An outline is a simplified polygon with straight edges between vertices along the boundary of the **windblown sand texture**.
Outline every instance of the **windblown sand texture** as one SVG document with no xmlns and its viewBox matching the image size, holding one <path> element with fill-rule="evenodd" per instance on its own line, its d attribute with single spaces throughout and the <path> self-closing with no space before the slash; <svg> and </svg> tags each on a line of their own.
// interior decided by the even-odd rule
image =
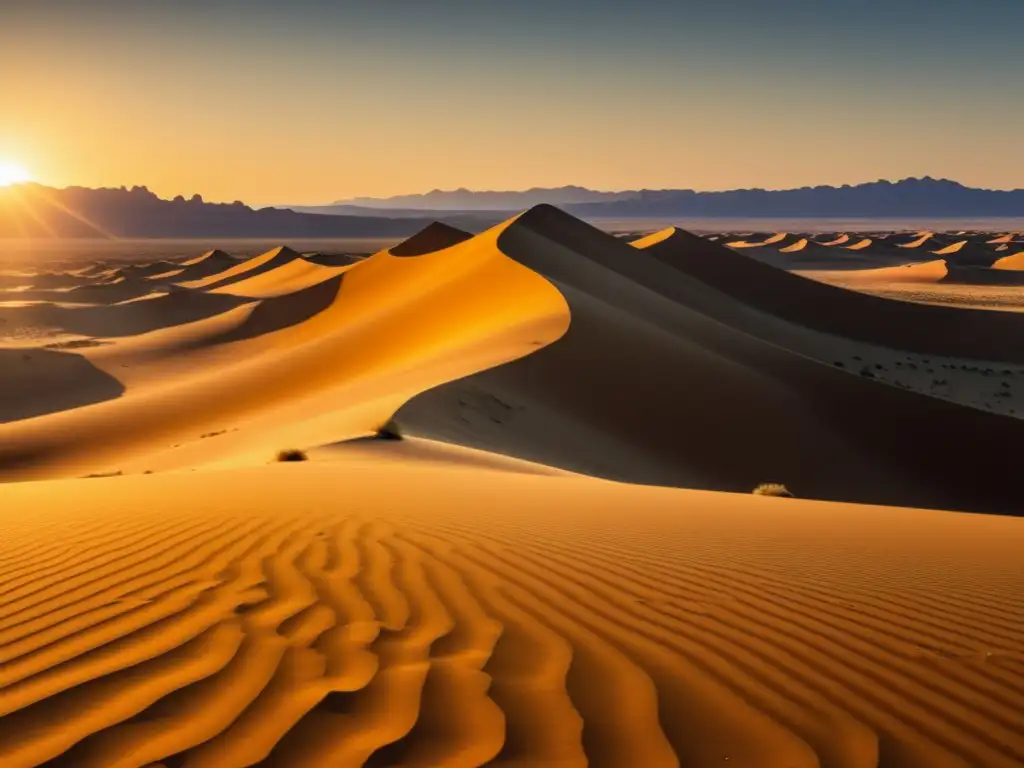
<svg viewBox="0 0 1024 768">
<path fill-rule="evenodd" d="M 1024 331 L 1024 315 L 891 301 L 789 273 L 764 257 L 766 247 L 791 260 L 868 259 L 858 237 L 760 234 L 737 250 L 672 228 L 629 243 L 544 205 L 475 237 L 440 224 L 367 259 L 304 254 L 282 247 L 243 261 L 216 250 L 192 260 L 0 273 L 0 639 L 0 766 L 498 766 L 1007 767 L 1024 765 L 1024 543 L 1017 464 L 1024 428 L 1024 352 L 1006 341 Z M 930 232 L 904 268 L 889 243 L 873 268 L 928 273 L 948 237 Z M 798 499 L 751 496 L 761 482 L 783 482 Z M 394 417 L 405 440 L 374 439 L 377 429 Z M 970 247 L 997 248 L 994 233 L 964 233 Z M 282 448 L 305 451 L 306 462 L 276 462 Z"/>
</svg>

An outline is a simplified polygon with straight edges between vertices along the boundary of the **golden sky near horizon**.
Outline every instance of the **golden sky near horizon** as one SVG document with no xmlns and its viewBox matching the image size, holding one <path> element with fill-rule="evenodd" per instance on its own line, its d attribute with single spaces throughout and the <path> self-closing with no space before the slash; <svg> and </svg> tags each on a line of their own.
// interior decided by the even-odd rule
<svg viewBox="0 0 1024 768">
<path fill-rule="evenodd" d="M 801 46 L 797 30 L 767 27 L 729 35 L 728 19 L 697 15 L 684 39 L 658 33 L 675 15 L 674 5 L 644 0 L 635 9 L 644 25 L 597 12 L 591 17 L 534 16 L 473 16 L 469 5 L 449 4 L 461 14 L 434 20 L 406 7 L 407 25 L 361 10 L 342 18 L 311 2 L 303 15 L 263 1 L 228 9 L 229 1 L 208 6 L 224 13 L 198 17 L 200 5 L 187 4 L 179 15 L 158 16 L 156 6 L 109 1 L 89 4 L 89 18 L 82 6 L 53 0 L 61 14 L 0 9 L 0 70 L 17 74 L 0 79 L 0 161 L 25 166 L 40 183 L 56 186 L 147 186 L 161 196 L 202 194 L 206 199 L 256 204 L 321 203 L 353 196 L 385 196 L 440 188 L 509 189 L 576 184 L 602 189 L 788 187 L 929 175 L 995 188 L 1022 187 L 1024 155 L 1019 149 L 1024 107 L 1004 95 L 1021 54 L 993 44 L 983 68 L 957 49 L 934 61 L 922 45 L 879 56 L 845 38 Z"/>
</svg>

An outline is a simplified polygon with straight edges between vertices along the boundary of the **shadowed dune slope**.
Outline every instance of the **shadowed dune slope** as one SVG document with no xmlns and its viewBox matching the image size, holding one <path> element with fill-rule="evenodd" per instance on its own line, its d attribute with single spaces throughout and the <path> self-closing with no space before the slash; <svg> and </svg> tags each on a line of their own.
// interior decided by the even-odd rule
<svg viewBox="0 0 1024 768">
<path fill-rule="evenodd" d="M 469 233 L 440 222 L 435 222 L 401 243 L 389 249 L 391 255 L 400 257 L 417 256 L 445 249 L 467 240 L 473 236 Z"/>
<path fill-rule="evenodd" d="M 104 338 L 124 337 L 191 322 L 219 314 L 239 305 L 245 299 L 190 290 L 172 290 L 171 292 L 140 300 L 108 305 L 64 306 L 47 303 L 15 308 L 0 307 L 0 321 L 12 326 L 21 323 L 65 333 Z"/>
<path fill-rule="evenodd" d="M 180 262 L 178 266 L 183 270 L 178 277 L 180 281 L 200 280 L 222 272 L 231 267 L 242 263 L 237 259 L 222 250 L 212 250 L 192 259 Z"/>
<path fill-rule="evenodd" d="M 672 237 L 671 251 L 648 248 L 644 259 L 633 248 L 551 207 L 529 211 L 505 231 L 498 243 L 503 252 L 550 279 L 566 297 L 573 315 L 568 333 L 558 342 L 517 361 L 424 392 L 400 409 L 397 419 L 415 433 L 585 473 L 631 482 L 743 491 L 768 480 L 784 482 L 798 494 L 819 498 L 1021 513 L 1012 456 L 1024 435 L 1023 423 L 882 384 L 803 357 L 756 338 L 759 321 L 723 295 L 673 266 L 678 249 L 711 247 L 697 236 Z"/>
<path fill-rule="evenodd" d="M 746 304 L 795 323 L 837 335 L 913 352 L 995 361 L 1024 362 L 1024 347 L 1006 341 L 1024 335 L 1024 315 L 958 308 L 917 305 L 858 293 L 812 281 L 759 262 L 678 229 L 670 229 L 644 239 L 634 244 L 664 263 Z"/>
<path fill-rule="evenodd" d="M 975 768 L 1018 768 L 1024 760 L 1020 713 L 1024 707 L 1024 589 L 1019 558 L 1024 538 L 1019 521 L 993 517 L 624 486 L 586 478 L 551 478 L 485 470 L 365 464 L 282 464 L 253 469 L 0 486 L 0 561 L 1 753 L 5 768 L 102 768 L 154 766 L 321 768 L 325 766 L 736 766 L 740 768 Z"/>
<path fill-rule="evenodd" d="M 3 381 L 0 385 L 0 437 L 2 437 L 4 423 L 71 409 L 120 397 L 124 391 L 123 385 L 114 377 L 98 369 L 82 356 L 74 353 L 42 349 L 0 349 L 0 369 Z"/>
<path fill-rule="evenodd" d="M 121 268 L 122 273 L 127 277 L 146 278 L 180 269 L 182 265 L 173 261 L 161 260 L 146 264 L 128 265 Z"/>
<path fill-rule="evenodd" d="M 363 257 L 345 253 L 312 253 L 310 254 L 305 254 L 303 258 L 311 263 L 329 267 L 349 266 L 362 260 Z"/>
<path fill-rule="evenodd" d="M 16 293 L 12 298 L 27 301 L 40 301 L 104 305 L 141 298 L 158 289 L 157 285 L 146 279 L 118 277 L 106 282 L 83 283 L 64 289 L 35 289 Z"/>
</svg>

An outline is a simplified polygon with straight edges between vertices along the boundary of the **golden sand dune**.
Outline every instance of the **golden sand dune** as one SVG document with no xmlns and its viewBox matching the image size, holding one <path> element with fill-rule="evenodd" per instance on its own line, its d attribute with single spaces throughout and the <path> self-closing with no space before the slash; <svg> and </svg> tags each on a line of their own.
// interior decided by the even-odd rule
<svg viewBox="0 0 1024 768">
<path fill-rule="evenodd" d="M 767 237 L 759 241 L 746 240 L 746 239 L 726 243 L 727 246 L 733 248 L 756 248 L 773 245 L 778 248 L 795 239 L 798 239 L 788 233 L 780 232 Z"/>
<path fill-rule="evenodd" d="M 200 280 L 215 274 L 223 272 L 229 268 L 238 265 L 239 261 L 222 250 L 213 250 L 203 254 L 198 257 L 180 262 L 177 266 L 183 270 L 179 278 L 182 281 Z"/>
<path fill-rule="evenodd" d="M 836 246 L 845 245 L 851 241 L 851 235 L 844 233 L 838 233 L 834 238 L 822 241 L 818 241 L 821 245 L 828 246 Z"/>
<path fill-rule="evenodd" d="M 930 261 L 905 264 L 897 266 L 852 271 L 844 273 L 844 277 L 850 281 L 884 283 L 935 283 L 946 279 L 949 273 L 947 263 L 943 258 Z"/>
<path fill-rule="evenodd" d="M 791 244 L 780 249 L 780 252 L 785 253 L 794 253 L 802 251 L 808 247 L 808 239 L 804 238 L 800 238 Z"/>
<path fill-rule="evenodd" d="M 179 282 L 184 288 L 209 288 L 224 287 L 234 283 L 278 268 L 296 259 L 300 259 L 302 255 L 286 247 L 280 247 L 241 262 L 234 261 L 228 268 L 221 268 L 206 277 Z M 187 268 L 205 265 L 208 261 L 217 265 L 223 260 L 217 256 L 218 252 L 211 252 L 203 261 L 192 265 L 185 264 Z"/>
<path fill-rule="evenodd" d="M 934 233 L 930 232 L 920 232 L 915 239 L 905 242 L 893 244 L 897 247 L 907 249 L 915 249 L 923 247 L 928 243 L 933 240 Z"/>
<path fill-rule="evenodd" d="M 1002 270 L 1008 270 L 1019 271 L 1024 270 L 1024 251 L 1005 256 L 998 259 L 992 265 L 993 269 Z"/>
<path fill-rule="evenodd" d="M 175 268 L 167 271 L 147 276 L 145 279 L 156 282 L 164 282 L 169 281 L 173 278 L 177 278 L 178 280 L 187 279 L 183 277 L 186 269 L 180 268 Z"/>
<path fill-rule="evenodd" d="M 0 487 L 0 560 L 8 587 L 0 598 L 2 671 L 0 751 L 6 767 L 49 766 L 341 766 L 732 765 L 750 768 L 841 766 L 1019 766 L 1024 757 L 1019 715 L 1024 702 L 1021 551 L 1024 533 L 1017 520 L 634 487 L 586 479 L 549 478 L 473 469 L 378 466 L 369 462 L 343 470 L 328 464 Z"/>
<path fill-rule="evenodd" d="M 969 240 L 961 240 L 934 251 L 931 252 L 935 255 L 944 256 L 956 254 L 969 244 Z"/>
<path fill-rule="evenodd" d="M 563 297 L 546 281 L 506 257 L 494 246 L 502 227 L 434 256 L 399 258 L 383 252 L 322 283 L 299 292 L 230 310 L 218 316 L 109 345 L 79 351 L 101 377 L 113 377 L 125 387 L 123 396 L 98 400 L 88 407 L 18 421 L 5 427 L 0 449 L 0 477 L 21 478 L 188 465 L 236 455 L 267 456 L 287 444 L 313 445 L 372 433 L 402 402 L 424 389 L 522 355 L 561 336 L 569 321 Z M 225 277 L 214 275 L 211 284 L 241 284 L 243 278 L 282 256 L 278 269 L 299 258 L 280 248 L 240 273 L 230 266 Z M 200 440 L 208 432 L 227 432 L 219 440 Z"/>
<path fill-rule="evenodd" d="M 863 250 L 871 247 L 874 241 L 870 238 L 862 238 L 855 243 L 845 246 L 845 249 L 855 251 Z"/>
<path fill-rule="evenodd" d="M 898 266 L 873 269 L 852 270 L 840 272 L 817 274 L 815 278 L 830 282 L 834 281 L 847 286 L 895 286 L 900 284 L 923 285 L 941 283 L 965 285 L 997 285 L 1010 286 L 1024 284 L 1024 278 L 1015 275 L 1004 267 L 995 269 L 982 266 L 962 265 L 943 258 L 931 261 L 907 264 Z"/>
<path fill-rule="evenodd" d="M 252 270 L 252 275 L 236 281 L 218 282 L 211 292 L 260 299 L 287 295 L 322 283 L 341 274 L 351 267 L 346 266 L 334 267 L 323 266 L 301 258 L 295 258 L 266 271 Z"/>
<path fill-rule="evenodd" d="M 64 768 L 169 766 L 743 766 L 747 768 L 1006 767 L 1024 763 L 1024 581 L 1017 458 L 1024 422 L 956 401 L 957 379 L 1001 359 L 1000 370 L 976 374 L 1013 404 L 1024 358 L 1013 344 L 1024 317 L 902 304 L 814 283 L 675 228 L 627 244 L 549 206 L 541 206 L 475 237 L 439 224 L 370 258 L 317 261 L 283 247 L 243 262 L 219 252 L 144 273 L 129 266 L 72 270 L 74 290 L 34 289 L 0 306 L 0 479 L 0 500 L 0 765 Z M 800 497 L 999 512 L 995 516 L 752 496 L 749 489 L 764 481 L 783 481 Z M 612 483 L 579 472 L 634 482 L 744 491 L 738 495 Z M 818 259 L 842 249 L 807 241 L 785 259 Z M 955 365 L 941 393 L 922 395 L 939 366 Z M 370 437 L 394 415 L 406 441 Z M 305 464 L 272 461 L 283 448 L 307 449 Z M 783 234 L 766 248 L 776 253 L 802 238 Z M 81 293 L 91 301 L 61 304 L 53 295 Z"/>
</svg>

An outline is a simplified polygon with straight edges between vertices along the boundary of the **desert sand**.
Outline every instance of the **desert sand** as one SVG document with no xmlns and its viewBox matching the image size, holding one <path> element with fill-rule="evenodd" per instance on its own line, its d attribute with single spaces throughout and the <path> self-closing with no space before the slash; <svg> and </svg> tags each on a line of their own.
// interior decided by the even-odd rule
<svg viewBox="0 0 1024 768">
<path fill-rule="evenodd" d="M 632 240 L 611 236 L 550 206 L 540 206 L 476 236 L 439 224 L 367 258 L 301 253 L 284 246 L 242 259 L 217 250 L 183 259 L 22 265 L 0 275 L 0 764 L 6 766 L 743 766 L 750 768 L 1020 766 L 1024 761 L 1024 544 L 1016 458 L 1024 433 L 1024 352 L 1008 341 L 1024 331 L 1024 313 L 896 301 L 871 294 L 877 285 L 942 286 L 962 253 L 994 254 L 985 270 L 998 272 L 997 233 L 771 234 L 703 238 L 672 228 Z M 796 499 L 751 495 L 761 482 L 784 482 Z M 305 462 L 276 461 L 283 448 L 305 452 Z M 387 422 L 404 439 L 374 437 Z"/>
</svg>

